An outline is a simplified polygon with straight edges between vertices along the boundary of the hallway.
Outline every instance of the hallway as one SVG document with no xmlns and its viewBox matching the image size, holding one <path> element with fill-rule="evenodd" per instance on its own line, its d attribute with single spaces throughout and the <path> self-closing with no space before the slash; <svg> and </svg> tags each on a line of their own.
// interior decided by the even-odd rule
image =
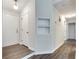
<svg viewBox="0 0 79 59">
<path fill-rule="evenodd" d="M 74 40 L 66 40 L 69 39 L 75 39 L 76 41 L 76 30 L 75 27 L 77 26 L 72 24 L 76 24 L 76 0 L 45 0 L 3 0 L 3 13 L 2 31 L 2 41 L 3 59 L 26 59 L 30 57 L 32 57 L 29 59 L 75 59 L 75 55 L 76 43 Z M 28 46 L 30 48 L 27 48 Z M 54 53 L 52 52 L 55 51 Z M 25 47 L 26 45 L 27 47 Z M 70 24 L 72 25 L 69 25 Z M 19 45 L 20 44 L 22 45 Z M 41 54 L 43 55 L 40 55 Z"/>
<path fill-rule="evenodd" d="M 76 50 L 75 52 L 76 45 L 76 41 L 74 40 L 68 40 L 62 45 L 64 46 L 62 46 L 58 49 L 52 54 L 39 55 L 32 56 L 32 57 L 28 59 L 75 59 L 75 54 Z"/>
</svg>

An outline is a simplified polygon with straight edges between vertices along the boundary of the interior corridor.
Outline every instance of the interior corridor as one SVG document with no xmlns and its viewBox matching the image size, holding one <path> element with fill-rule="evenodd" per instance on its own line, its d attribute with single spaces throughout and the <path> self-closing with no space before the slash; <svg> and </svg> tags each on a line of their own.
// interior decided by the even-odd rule
<svg viewBox="0 0 79 59">
<path fill-rule="evenodd" d="M 76 47 L 76 41 L 74 40 L 66 40 L 68 41 L 64 41 L 66 42 L 58 49 L 53 53 L 52 54 L 48 54 L 36 55 L 29 58 L 30 59 L 75 59 Z"/>
<path fill-rule="evenodd" d="M 76 0 L 3 0 L 3 6 L 2 19 L 3 17 L 2 24 L 2 47 L 3 59 L 28 59 L 26 58 L 35 59 L 75 59 L 76 39 L 76 8 Z M 69 39 L 71 40 L 68 40 Z"/>
</svg>

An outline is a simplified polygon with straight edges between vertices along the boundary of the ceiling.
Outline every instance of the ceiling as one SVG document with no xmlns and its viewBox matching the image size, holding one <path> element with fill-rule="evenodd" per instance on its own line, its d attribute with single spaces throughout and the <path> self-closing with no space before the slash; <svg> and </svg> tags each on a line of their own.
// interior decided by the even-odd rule
<svg viewBox="0 0 79 59">
<path fill-rule="evenodd" d="M 25 6 L 29 1 L 30 0 L 17 0 L 18 4 L 17 2 L 18 6 L 18 10 L 15 10 L 13 7 L 15 3 L 14 0 L 3 0 L 3 9 L 6 9 L 10 11 L 14 11 L 20 13 Z"/>
<path fill-rule="evenodd" d="M 52 0 L 54 7 L 58 10 L 61 15 L 71 14 L 76 13 L 76 0 Z M 3 9 L 7 9 L 12 11 L 19 12 L 17 13 L 21 12 L 21 11 L 30 0 L 18 0 L 18 5 L 19 9 L 17 10 L 13 9 L 14 1 L 15 0 L 3 0 Z"/>
<path fill-rule="evenodd" d="M 76 0 L 53 0 L 53 4 L 56 9 L 58 10 L 61 15 L 66 15 L 75 14 L 76 12 Z"/>
</svg>

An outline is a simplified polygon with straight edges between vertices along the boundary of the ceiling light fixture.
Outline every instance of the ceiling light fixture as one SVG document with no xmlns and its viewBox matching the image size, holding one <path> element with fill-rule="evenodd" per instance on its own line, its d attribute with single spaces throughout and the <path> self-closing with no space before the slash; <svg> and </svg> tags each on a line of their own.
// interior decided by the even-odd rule
<svg viewBox="0 0 79 59">
<path fill-rule="evenodd" d="M 15 7 L 13 8 L 17 10 L 18 9 L 17 0 L 14 0 L 15 3 L 13 7 Z"/>
</svg>

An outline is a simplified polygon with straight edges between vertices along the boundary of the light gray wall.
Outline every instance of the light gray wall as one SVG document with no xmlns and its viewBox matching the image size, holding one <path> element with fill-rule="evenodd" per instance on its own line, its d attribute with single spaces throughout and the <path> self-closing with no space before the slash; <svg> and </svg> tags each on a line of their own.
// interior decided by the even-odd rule
<svg viewBox="0 0 79 59">
<path fill-rule="evenodd" d="M 64 38 L 65 40 L 64 35 L 64 21 L 60 15 L 56 8 L 53 7 L 52 12 L 51 27 L 51 32 L 52 42 L 53 40 L 52 45 L 54 45 L 54 48 L 52 49 L 55 49 L 59 47 L 64 43 Z M 59 19 L 60 17 L 61 21 L 59 23 Z"/>
<path fill-rule="evenodd" d="M 74 23 L 69 23 L 68 26 L 68 39 L 76 39 L 76 24 Z"/>
<path fill-rule="evenodd" d="M 2 27 L 2 31 L 3 29 L 2 34 L 2 45 L 3 47 L 8 46 L 15 44 L 17 44 L 18 43 L 19 35 L 20 34 L 16 33 L 16 30 L 18 30 L 19 23 L 19 19 L 18 14 L 11 11 L 5 10 L 3 10 L 3 14 Z"/>
<path fill-rule="evenodd" d="M 50 51 L 54 50 L 63 44 L 64 40 L 63 32 L 64 34 L 63 25 L 64 24 L 62 19 L 60 23 L 59 20 L 59 14 L 57 10 L 52 6 L 52 2 L 51 1 L 53 0 L 35 0 L 37 1 L 33 0 L 30 0 L 30 1 L 27 5 L 23 10 L 20 17 L 26 14 L 28 9 L 29 11 L 28 10 L 28 15 L 29 25 L 28 23 L 29 27 L 28 25 L 29 29 L 29 43 L 28 41 L 29 46 L 27 47 L 30 47 L 32 50 L 37 51 L 43 52 L 46 51 Z M 50 35 L 46 37 L 46 35 L 43 40 L 41 38 L 41 40 L 35 37 L 37 37 L 37 29 L 36 31 L 37 27 L 37 21 L 39 17 L 49 18 L 50 20 Z M 13 40 L 13 42 L 17 40 L 10 39 L 12 38 L 14 34 L 13 34 L 11 38 L 5 41 L 8 41 Z M 15 18 L 17 18 L 12 16 L 11 19 L 13 20 L 14 18 L 16 22 L 17 22 Z M 9 20 L 10 15 L 8 18 Z M 4 39 L 4 36 L 3 37 Z"/>
<path fill-rule="evenodd" d="M 37 1 L 33 0 L 30 0 L 29 2 L 23 10 L 21 14 L 20 17 L 24 15 L 27 14 L 28 11 L 28 15 L 29 25 L 28 23 L 29 27 L 28 25 L 29 29 L 28 27 L 29 31 L 29 38 L 28 45 L 29 43 L 28 47 L 29 47 L 33 50 L 38 51 L 38 50 L 42 52 L 43 51 L 50 51 L 54 50 L 60 46 L 62 43 L 63 45 L 64 40 L 62 39 L 64 39 L 63 34 L 63 23 L 62 19 L 60 23 L 59 20 L 59 14 L 57 10 L 53 7 L 51 1 L 53 0 L 35 0 Z M 46 37 L 42 36 L 45 38 L 42 40 L 38 39 L 40 38 L 36 38 L 37 36 L 37 32 L 36 34 L 37 30 L 36 31 L 37 27 L 37 19 L 41 17 L 45 18 L 49 18 L 50 20 L 50 35 L 46 36 L 48 37 L 44 36 Z M 19 42 L 18 41 L 15 37 L 12 37 L 16 34 L 12 34 L 10 38 L 5 38 L 8 36 L 4 37 L 5 36 L 3 33 L 3 39 L 4 41 L 2 42 L 7 42 L 6 44 L 8 44 L 10 42 L 10 43 L 15 41 Z M 5 16 L 3 17 L 5 18 L 6 17 L 6 21 L 7 19 L 10 20 L 11 18 L 12 22 L 14 19 L 15 23 L 13 24 L 18 25 L 18 21 L 16 20 L 18 16 L 19 18 L 19 16 L 13 15 L 11 12 L 11 14 L 8 15 L 10 16 Z M 6 30 L 3 30 L 4 34 L 5 33 L 8 34 L 7 33 L 10 35 L 9 32 L 6 33 L 6 32 L 5 32 L 4 31 Z M 10 24 L 6 25 L 6 28 L 8 25 Z M 12 29 L 7 30 L 9 31 L 10 30 Z M 5 46 L 5 43 L 3 43 L 4 44 Z M 5 15 L 7 14 L 3 14 Z M 7 22 L 9 22 L 8 20 Z M 5 28 L 4 26 L 3 28 Z M 6 41 L 10 41 L 8 42 Z M 4 40 L 5 39 L 7 40 Z"/>
<path fill-rule="evenodd" d="M 76 17 L 74 16 L 75 17 L 67 18 L 66 17 L 66 22 L 69 23 L 76 23 Z"/>
<path fill-rule="evenodd" d="M 38 24 L 38 19 L 41 18 L 49 18 L 51 21 L 52 11 L 52 5 L 51 0 L 36 0 L 36 19 Z M 50 34 L 42 35 L 41 36 L 38 32 L 37 34 L 36 45 L 36 49 L 34 50 L 42 52 L 47 51 L 51 51 L 53 47 L 52 44 L 53 42 L 51 38 L 49 37 L 51 37 Z M 38 29 L 38 26 L 37 27 Z M 42 31 L 42 30 L 41 29 L 41 31 Z"/>
<path fill-rule="evenodd" d="M 28 29 L 29 35 L 28 33 L 29 37 L 28 35 L 29 38 L 27 39 L 26 37 L 26 40 L 28 40 L 27 44 L 28 44 L 28 47 L 32 50 L 34 50 L 35 44 L 35 39 L 36 31 L 35 33 L 36 28 L 35 30 L 36 25 L 35 21 L 36 23 L 35 16 L 35 0 L 30 0 L 24 9 L 22 10 L 21 15 L 20 17 L 25 16 L 27 13 L 28 17 L 26 20 L 28 20 Z M 27 27 L 25 28 L 26 30 L 27 28 Z M 26 21 L 26 23 L 27 23 L 27 22 Z M 27 26 L 27 25 L 26 24 L 26 26 Z"/>
<path fill-rule="evenodd" d="M 76 24 L 76 17 L 71 17 L 73 18 L 66 18 L 66 39 L 69 39 L 69 35 L 68 32 L 69 34 L 68 29 L 68 24 L 71 23 L 75 23 Z M 75 37 L 77 35 L 75 33 L 70 36 L 74 36 Z M 76 39 L 77 38 L 72 38 L 72 39 Z M 74 26 L 76 27 L 76 25 Z M 74 29 L 76 30 L 76 28 Z M 72 30 L 71 29 L 71 31 L 72 31 Z M 75 32 L 76 32 L 77 31 L 75 31 Z"/>
<path fill-rule="evenodd" d="M 51 17 L 52 12 L 51 14 L 52 10 L 52 0 L 38 0 L 34 1 L 36 2 L 36 16 L 39 17 L 47 17 L 47 18 Z"/>
<path fill-rule="evenodd" d="M 51 0 L 36 0 L 36 17 L 38 22 L 38 18 L 49 18 L 50 20 L 50 35 L 49 36 L 45 36 L 39 37 L 41 36 L 38 37 L 37 35 L 37 39 L 36 42 L 37 42 L 36 46 L 37 44 L 36 49 L 38 51 L 42 51 L 40 52 L 44 51 L 42 52 L 46 51 L 50 51 L 54 50 L 60 46 L 64 43 L 64 34 L 63 36 L 64 32 L 64 31 L 63 27 L 64 29 L 63 25 L 64 27 L 63 22 L 65 21 L 61 20 L 61 22 L 59 22 L 59 18 L 60 14 L 59 13 L 53 6 L 51 2 L 53 1 Z M 57 22 L 55 25 L 55 20 Z"/>
</svg>

